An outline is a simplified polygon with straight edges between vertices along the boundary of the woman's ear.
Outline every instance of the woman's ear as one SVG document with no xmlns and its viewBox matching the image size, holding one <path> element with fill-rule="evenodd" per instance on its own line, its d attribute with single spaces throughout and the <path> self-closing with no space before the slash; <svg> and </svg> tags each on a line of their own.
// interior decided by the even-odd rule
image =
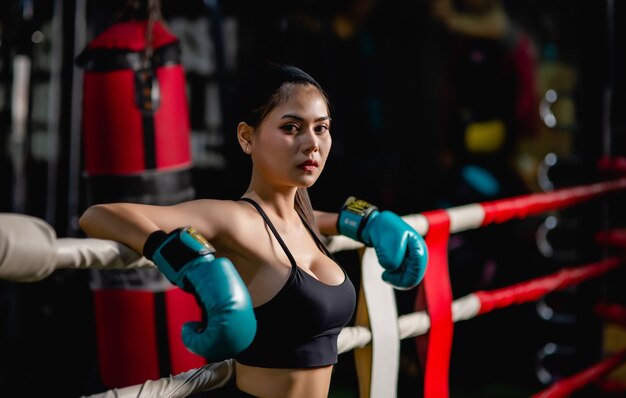
<svg viewBox="0 0 626 398">
<path fill-rule="evenodd" d="M 252 150 L 251 144 L 251 140 L 253 135 L 254 130 L 251 126 L 244 122 L 239 122 L 237 129 L 237 135 L 238 141 L 242 149 L 246 154 L 250 154 Z"/>
</svg>

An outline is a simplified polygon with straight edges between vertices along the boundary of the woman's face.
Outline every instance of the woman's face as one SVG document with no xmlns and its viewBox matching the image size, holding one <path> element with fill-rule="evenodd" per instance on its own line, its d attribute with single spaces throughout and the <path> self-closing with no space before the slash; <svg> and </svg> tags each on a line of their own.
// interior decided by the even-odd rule
<svg viewBox="0 0 626 398">
<path fill-rule="evenodd" d="M 251 156 L 253 163 L 253 172 L 278 188 L 303 187 L 310 187 L 317 180 L 325 165 L 331 146 L 330 126 L 331 122 L 326 100 L 315 86 L 295 84 L 291 86 L 288 98 L 277 106 L 261 121 L 252 138 Z"/>
</svg>

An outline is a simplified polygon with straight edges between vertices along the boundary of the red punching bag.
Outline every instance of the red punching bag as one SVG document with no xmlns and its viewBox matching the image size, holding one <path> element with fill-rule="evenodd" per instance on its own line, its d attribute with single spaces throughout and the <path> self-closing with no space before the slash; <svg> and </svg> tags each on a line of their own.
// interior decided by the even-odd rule
<svg viewBox="0 0 626 398">
<path fill-rule="evenodd" d="M 149 21 L 129 21 L 113 25 L 90 42 L 78 59 L 79 64 L 84 66 L 83 128 L 85 171 L 89 203 L 125 200 L 144 203 L 167 204 L 187 199 L 194 195 L 190 180 L 190 131 L 188 109 L 185 91 L 185 76 L 180 60 L 180 49 L 178 41 L 159 21 L 155 21 L 152 30 L 152 43 L 148 52 L 145 34 Z"/>
<path fill-rule="evenodd" d="M 171 34 L 161 21 L 149 19 L 116 23 L 101 33 L 90 42 L 75 61 L 84 68 L 83 103 L 83 142 L 87 203 L 91 204 L 123 201 L 150 204 L 171 204 L 192 198 L 189 112 L 185 91 L 185 74 L 180 62 L 180 47 L 177 38 Z M 110 388 L 119 388 L 182 372 L 206 364 L 204 359 L 188 351 L 182 342 L 181 329 L 183 322 L 201 319 L 201 312 L 193 297 L 172 285 L 156 270 L 131 270 L 127 271 L 93 271 L 91 283 L 94 299 L 100 376 L 104 385 Z"/>
</svg>

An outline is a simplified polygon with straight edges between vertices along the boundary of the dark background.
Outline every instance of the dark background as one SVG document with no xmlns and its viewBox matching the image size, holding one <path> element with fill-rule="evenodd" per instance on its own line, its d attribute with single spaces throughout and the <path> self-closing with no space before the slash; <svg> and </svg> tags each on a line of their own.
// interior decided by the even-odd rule
<svg viewBox="0 0 626 398">
<path fill-rule="evenodd" d="M 237 198 L 246 189 L 248 164 L 237 145 L 228 100 L 241 71 L 264 58 L 298 65 L 315 77 L 327 91 L 333 105 L 333 149 L 325 173 L 310 191 L 315 208 L 334 212 L 348 196 L 355 195 L 399 214 L 419 213 L 433 209 L 543 190 L 535 175 L 549 152 L 560 160 L 552 170 L 554 188 L 582 183 L 605 177 L 594 168 L 600 156 L 625 156 L 626 130 L 624 60 L 626 11 L 623 2 L 588 0 L 502 1 L 512 21 L 527 33 L 535 48 L 536 95 L 540 99 L 548 89 L 558 90 L 557 125 L 549 128 L 540 119 L 537 107 L 537 130 L 517 132 L 504 159 L 509 174 L 496 174 L 502 190 L 496 195 L 486 195 L 469 186 L 442 160 L 450 148 L 446 129 L 455 105 L 449 92 L 472 80 L 470 74 L 450 75 L 459 65 L 453 56 L 457 41 L 432 16 L 429 2 L 400 0 L 196 1 L 161 1 L 163 18 L 181 42 L 187 81 L 193 152 L 193 184 L 197 197 Z M 0 8 L 0 212 L 24 213 L 47 220 L 61 237 L 82 237 L 76 219 L 86 206 L 81 154 L 70 149 L 80 147 L 80 103 L 74 100 L 80 89 L 74 58 L 86 43 L 113 22 L 124 1 L 5 1 Z M 545 364 L 557 379 L 581 370 L 601 359 L 604 353 L 603 325 L 592 313 L 592 304 L 601 298 L 623 303 L 623 271 L 610 280 L 589 282 L 536 303 L 517 306 L 456 325 L 450 379 L 452 397 L 523 397 L 539 391 L 556 379 L 544 380 L 539 375 L 538 353 L 550 341 L 562 349 Z M 98 375 L 89 273 L 78 271 L 58 271 L 42 282 L 23 284 L 0 281 L 0 395 L 9 397 L 46 396 L 76 396 L 104 391 Z M 550 214 L 561 222 L 553 234 L 556 253 L 548 257 L 538 250 L 534 236 L 546 219 L 545 215 L 459 234 L 450 240 L 450 272 L 455 299 L 480 289 L 490 290 L 599 258 L 603 253 L 591 242 L 594 231 L 624 225 L 623 197 L 618 196 Z M 22 54 L 32 60 L 24 175 L 15 178 L 11 152 L 13 61 Z M 403 341 L 399 396 L 419 396 L 422 377 L 412 342 Z M 342 354 L 331 389 L 334 396 L 358 396 L 351 357 Z M 506 100 L 507 92 L 490 97 L 492 87 L 478 81 L 468 95 L 493 106 Z M 357 16 L 353 34 L 341 38 L 331 26 L 340 15 Z M 399 313 L 411 312 L 415 291 L 397 293 Z M 547 303 L 563 317 L 542 318 L 537 308 Z M 575 396 L 599 397 L 601 393 L 591 385 Z M 344 263 L 356 263 L 357 259 L 344 253 Z M 41 32 L 43 40 L 33 40 L 35 31 Z M 511 82 L 504 72 L 501 83 Z M 459 163 L 462 156 L 452 151 Z"/>
</svg>

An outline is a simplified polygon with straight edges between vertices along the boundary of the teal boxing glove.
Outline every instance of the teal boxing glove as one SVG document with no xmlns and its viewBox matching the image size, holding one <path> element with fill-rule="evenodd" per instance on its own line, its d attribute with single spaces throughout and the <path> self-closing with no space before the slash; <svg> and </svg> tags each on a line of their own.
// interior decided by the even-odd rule
<svg viewBox="0 0 626 398">
<path fill-rule="evenodd" d="M 191 351 L 206 358 L 211 363 L 231 358 L 249 346 L 256 334 L 256 322 L 250 296 L 244 283 L 232 263 L 226 258 L 215 258 L 213 248 L 200 233 L 190 227 L 176 229 L 168 234 L 163 231 L 157 231 L 150 235 L 143 248 L 144 256 L 153 261 L 159 270 L 174 284 L 194 295 L 203 313 L 203 322 L 188 322 L 183 325 L 182 334 L 183 343 Z"/>
<path fill-rule="evenodd" d="M 419 284 L 423 278 L 428 264 L 428 251 L 425 241 L 413 228 L 393 212 L 387 211 L 380 212 L 377 207 L 365 201 L 350 197 L 344 204 L 340 210 L 337 222 L 337 229 L 339 233 L 361 242 L 370 247 L 374 248 L 380 264 L 385 270 L 382 275 L 383 280 L 401 290 L 411 289 Z"/>
</svg>

